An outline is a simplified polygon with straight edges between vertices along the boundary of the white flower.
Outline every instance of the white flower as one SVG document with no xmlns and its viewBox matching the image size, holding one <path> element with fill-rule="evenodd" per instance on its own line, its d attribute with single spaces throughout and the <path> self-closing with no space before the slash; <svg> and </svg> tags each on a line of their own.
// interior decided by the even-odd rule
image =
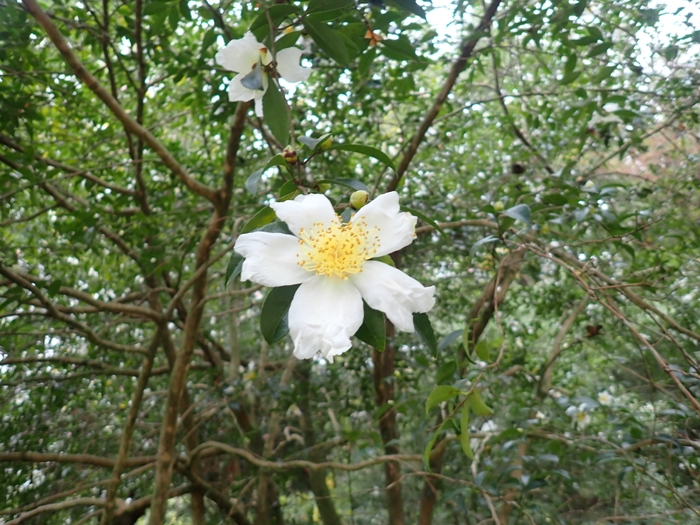
<svg viewBox="0 0 700 525">
<path fill-rule="evenodd" d="M 269 85 L 269 79 L 268 74 L 272 60 L 271 52 L 262 44 L 258 42 L 256 38 L 251 32 L 247 32 L 242 39 L 232 40 L 216 54 L 216 62 L 228 70 L 238 73 L 230 82 L 228 91 L 230 101 L 247 101 L 255 99 L 255 108 L 257 116 L 263 117 L 262 99 Z M 300 67 L 299 62 L 302 52 L 299 48 L 290 47 L 276 52 L 276 72 L 285 80 L 291 83 L 295 83 L 307 80 L 310 74 L 311 69 Z"/>
<path fill-rule="evenodd" d="M 606 406 L 610 406 L 613 402 L 613 397 L 605 390 L 598 393 L 597 399 L 600 404 Z"/>
<path fill-rule="evenodd" d="M 585 403 L 581 403 L 578 407 L 574 406 L 567 407 L 566 414 L 572 417 L 572 422 L 573 426 L 581 430 L 591 422 L 591 417 L 586 411 L 588 407 Z"/>
<path fill-rule="evenodd" d="M 400 212 L 398 193 L 390 192 L 374 199 L 357 212 L 348 223 L 342 223 L 328 199 L 321 194 L 301 195 L 293 200 L 271 204 L 279 219 L 285 222 L 294 235 L 266 232 L 254 232 L 242 235 L 237 239 L 234 250 L 245 257 L 240 278 L 272 287 L 301 284 L 293 297 L 288 314 L 288 324 L 294 345 L 294 355 L 300 359 L 311 358 L 319 351 L 326 359 L 341 354 L 351 347 L 351 338 L 363 323 L 363 299 L 370 307 L 383 312 L 399 331 L 414 332 L 412 312 L 428 312 L 434 305 L 434 287 L 427 287 L 390 265 L 370 259 L 392 253 L 410 244 L 414 238 L 416 218 L 408 213 Z"/>
</svg>

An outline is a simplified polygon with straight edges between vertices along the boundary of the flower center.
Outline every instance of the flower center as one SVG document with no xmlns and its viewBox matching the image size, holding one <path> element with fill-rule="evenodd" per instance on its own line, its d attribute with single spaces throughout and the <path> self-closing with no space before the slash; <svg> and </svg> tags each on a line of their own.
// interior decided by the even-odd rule
<svg viewBox="0 0 700 525">
<path fill-rule="evenodd" d="M 366 223 L 362 221 L 342 223 L 337 216 L 330 224 L 316 223 L 309 229 L 302 228 L 299 234 L 300 251 L 298 264 L 305 270 L 330 277 L 334 275 L 346 280 L 349 275 L 362 272 L 365 261 L 372 258 L 376 254 L 379 243 L 377 236 L 378 228 L 368 228 Z"/>
</svg>

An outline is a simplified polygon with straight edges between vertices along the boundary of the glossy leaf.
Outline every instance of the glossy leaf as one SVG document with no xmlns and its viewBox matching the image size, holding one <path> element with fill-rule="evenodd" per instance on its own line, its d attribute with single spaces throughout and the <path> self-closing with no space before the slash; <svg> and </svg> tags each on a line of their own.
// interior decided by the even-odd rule
<svg viewBox="0 0 700 525">
<path fill-rule="evenodd" d="M 260 326 L 262 335 L 269 344 L 273 344 L 279 341 L 288 333 L 288 329 L 285 318 L 294 295 L 299 285 L 272 288 L 265 299 L 260 316 Z"/>
</svg>

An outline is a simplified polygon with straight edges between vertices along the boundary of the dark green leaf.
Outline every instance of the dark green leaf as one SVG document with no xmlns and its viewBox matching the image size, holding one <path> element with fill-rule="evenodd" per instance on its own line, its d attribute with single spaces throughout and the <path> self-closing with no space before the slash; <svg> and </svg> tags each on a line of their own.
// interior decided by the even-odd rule
<svg viewBox="0 0 700 525">
<path fill-rule="evenodd" d="M 414 325 L 417 332 L 423 342 L 434 355 L 437 350 L 437 340 L 429 318 L 426 313 L 414 313 L 413 316 Z"/>
<path fill-rule="evenodd" d="M 224 285 L 228 287 L 230 280 L 237 276 L 241 273 L 244 260 L 243 256 L 233 251 L 228 263 L 226 271 Z"/>
<path fill-rule="evenodd" d="M 460 338 L 462 334 L 462 330 L 455 330 L 446 336 L 442 338 L 438 344 L 437 348 L 437 352 L 440 352 L 451 345 L 452 343 L 456 341 Z"/>
<path fill-rule="evenodd" d="M 312 13 L 340 9 L 348 9 L 352 8 L 356 5 L 353 0 L 310 0 L 305 13 Z"/>
<path fill-rule="evenodd" d="M 264 167 L 252 173 L 247 179 L 245 183 L 245 186 L 248 191 L 253 194 L 257 194 L 258 186 L 260 180 L 265 171 L 274 166 L 286 166 L 286 162 L 283 155 L 277 154 L 268 161 Z"/>
<path fill-rule="evenodd" d="M 274 344 L 283 338 L 286 334 L 288 330 L 285 325 L 284 319 L 288 311 L 293 298 L 299 285 L 272 288 L 268 294 L 264 302 L 261 313 L 260 323 L 262 335 L 269 344 Z"/>
<path fill-rule="evenodd" d="M 433 447 L 438 437 L 445 428 L 452 424 L 451 418 L 444 420 L 438 429 L 434 432 L 428 442 L 424 451 L 423 457 L 423 461 L 424 467 L 426 471 L 431 472 L 430 463 L 430 455 Z"/>
<path fill-rule="evenodd" d="M 382 312 L 375 310 L 370 307 L 363 301 L 364 316 L 362 324 L 355 335 L 357 338 L 381 352 L 384 351 L 386 343 L 386 333 L 385 316 Z"/>
<path fill-rule="evenodd" d="M 384 153 L 379 149 L 369 146 L 358 144 L 338 144 L 330 148 L 343 151 L 349 151 L 362 154 L 374 158 L 388 166 L 393 170 L 396 170 L 393 161 Z"/>
<path fill-rule="evenodd" d="M 485 340 L 480 340 L 475 347 L 475 353 L 481 360 L 486 362 L 490 362 L 491 345 Z"/>
<path fill-rule="evenodd" d="M 566 85 L 570 84 L 576 80 L 581 74 L 581 71 L 573 71 L 566 73 L 562 79 L 558 81 L 560 85 Z"/>
<path fill-rule="evenodd" d="M 349 54 L 343 39 L 337 32 L 324 23 L 313 20 L 309 18 L 304 18 L 304 25 L 310 35 L 316 44 L 327 54 L 342 66 L 349 67 Z"/>
<path fill-rule="evenodd" d="M 401 211 L 407 212 L 414 215 L 434 228 L 440 233 L 444 240 L 449 242 L 449 238 L 444 230 L 440 227 L 438 223 L 418 210 L 404 206 L 400 206 Z"/>
<path fill-rule="evenodd" d="M 474 256 L 478 249 L 479 248 L 484 245 L 499 241 L 500 238 L 490 235 L 481 239 L 472 245 L 470 252 L 470 256 Z"/>
<path fill-rule="evenodd" d="M 284 97 L 276 83 L 270 79 L 267 90 L 262 100 L 264 120 L 272 133 L 283 146 L 289 144 L 289 120 L 286 101 Z"/>
<path fill-rule="evenodd" d="M 436 373 L 436 384 L 451 383 L 453 379 L 455 373 L 457 369 L 457 365 L 454 360 L 450 360 L 445 363 L 439 367 Z"/>
<path fill-rule="evenodd" d="M 360 190 L 369 192 L 369 188 L 363 183 L 354 179 L 323 179 L 318 181 L 319 185 L 323 183 L 334 185 L 339 185 L 358 191 Z"/>
<path fill-rule="evenodd" d="M 501 214 L 507 217 L 509 217 L 522 222 L 531 227 L 531 218 L 530 209 L 528 205 L 524 204 L 520 204 L 513 207 L 503 211 Z"/>
<path fill-rule="evenodd" d="M 264 225 L 269 223 L 273 221 L 276 217 L 274 210 L 268 206 L 265 206 L 256 213 L 244 226 L 240 232 L 240 234 L 248 233 L 259 228 Z"/>
<path fill-rule="evenodd" d="M 61 285 L 62 287 L 62 281 L 59 279 L 55 279 L 57 280 L 52 281 L 47 290 L 47 292 L 50 297 L 54 297 L 59 292 Z"/>
<path fill-rule="evenodd" d="M 387 4 L 391 5 L 395 5 L 404 9 L 426 20 L 426 13 L 424 9 L 414 0 L 387 0 Z"/>
<path fill-rule="evenodd" d="M 276 25 L 281 21 L 288 17 L 302 13 L 301 9 L 291 4 L 274 4 L 269 6 L 267 10 L 274 26 Z M 263 41 L 270 31 L 268 15 L 263 8 L 251 25 L 250 30 L 260 42 Z"/>
</svg>

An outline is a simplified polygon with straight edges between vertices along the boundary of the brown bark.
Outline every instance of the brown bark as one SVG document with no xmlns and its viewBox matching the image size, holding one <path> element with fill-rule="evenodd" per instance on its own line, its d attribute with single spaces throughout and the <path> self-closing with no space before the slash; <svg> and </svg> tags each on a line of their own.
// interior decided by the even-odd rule
<svg viewBox="0 0 700 525">
<path fill-rule="evenodd" d="M 493 277 L 467 315 L 467 323 L 470 327 L 468 340 L 464 342 L 472 352 L 482 334 L 498 307 L 505 299 L 509 286 L 519 269 L 525 252 L 524 250 L 517 250 L 507 255 L 502 261 L 497 274 Z M 419 525 L 432 525 L 432 515 L 436 503 L 439 486 L 439 478 L 435 476 L 428 476 L 425 480 L 420 502 Z M 431 472 L 440 474 L 446 447 L 436 448 L 430 459 Z M 466 352 L 463 348 L 462 355 Z M 441 419 L 437 424 L 441 424 Z"/>
<path fill-rule="evenodd" d="M 309 459 L 314 462 L 321 462 L 325 460 L 325 454 L 322 449 L 315 447 L 316 440 L 311 409 L 310 396 L 310 365 L 305 365 L 300 370 L 300 388 L 299 407 L 302 413 L 301 424 L 305 448 L 311 448 Z M 326 480 L 326 469 L 308 470 L 309 481 L 323 525 L 342 525 L 342 522 L 336 511 Z"/>
<path fill-rule="evenodd" d="M 394 327 L 387 320 L 387 343 L 384 353 L 372 348 L 372 357 L 374 365 L 373 375 L 376 398 L 376 404 L 379 410 L 386 410 L 379 420 L 380 432 L 386 455 L 399 454 L 398 440 L 399 436 L 396 421 L 396 413 L 393 407 L 394 399 L 394 361 L 395 349 L 391 338 L 394 334 Z M 385 464 L 386 493 L 387 507 L 389 518 L 388 525 L 405 525 L 405 520 L 400 479 L 400 467 L 398 462 L 390 461 Z"/>
</svg>

